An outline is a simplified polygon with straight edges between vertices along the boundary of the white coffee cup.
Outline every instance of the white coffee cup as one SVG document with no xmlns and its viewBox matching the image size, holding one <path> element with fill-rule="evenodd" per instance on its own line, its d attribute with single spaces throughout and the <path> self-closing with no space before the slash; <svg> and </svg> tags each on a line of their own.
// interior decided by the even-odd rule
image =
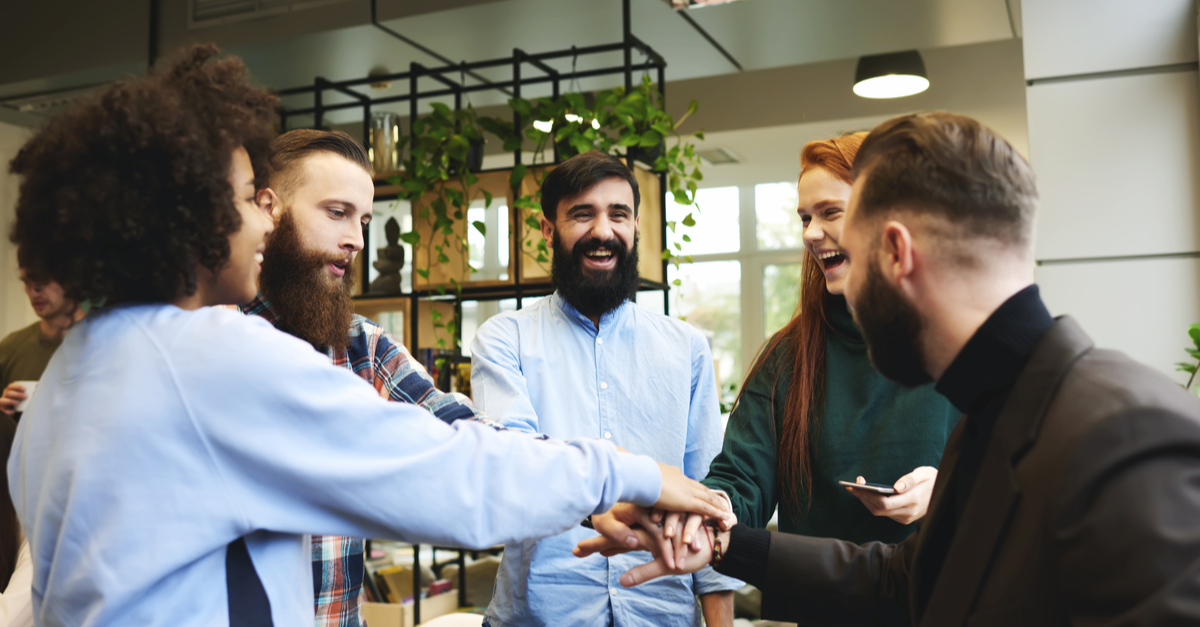
<svg viewBox="0 0 1200 627">
<path fill-rule="evenodd" d="M 18 404 L 15 410 L 17 412 L 24 412 L 29 402 L 32 398 L 34 392 L 38 384 L 38 381 L 13 381 L 14 384 L 22 385 L 27 398 Z"/>
</svg>

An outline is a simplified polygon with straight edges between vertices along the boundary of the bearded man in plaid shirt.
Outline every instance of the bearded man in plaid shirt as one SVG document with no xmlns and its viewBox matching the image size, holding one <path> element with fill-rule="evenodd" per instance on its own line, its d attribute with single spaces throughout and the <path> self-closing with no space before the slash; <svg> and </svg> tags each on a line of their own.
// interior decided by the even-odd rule
<svg viewBox="0 0 1200 627">
<path fill-rule="evenodd" d="M 334 364 L 348 368 L 373 385 L 380 394 L 390 400 L 420 405 L 447 423 L 460 419 L 482 419 L 481 415 L 465 396 L 440 392 L 432 379 L 402 344 L 375 323 L 353 313 L 352 294 L 356 255 L 363 247 L 362 229 L 372 218 L 374 187 L 368 154 L 352 137 L 337 131 L 296 130 L 281 135 L 272 142 L 268 187 L 257 192 L 260 206 L 269 206 L 277 224 L 263 255 L 258 299 L 240 308 L 244 313 L 262 316 L 279 329 L 303 339 L 330 357 Z M 364 570 L 364 539 L 332 536 L 312 536 L 312 557 L 317 627 L 359 627 L 362 623 L 360 608 Z"/>
</svg>

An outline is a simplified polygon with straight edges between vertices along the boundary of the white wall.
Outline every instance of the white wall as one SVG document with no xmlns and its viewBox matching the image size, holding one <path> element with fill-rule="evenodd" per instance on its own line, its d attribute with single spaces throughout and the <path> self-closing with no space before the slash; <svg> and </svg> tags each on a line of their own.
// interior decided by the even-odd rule
<svg viewBox="0 0 1200 627">
<path fill-rule="evenodd" d="M 8 236 L 15 216 L 14 212 L 18 191 L 18 178 L 8 172 L 8 164 L 31 134 L 29 129 L 0 122 L 0 338 L 37 320 L 18 279 L 15 248 L 9 241 Z"/>
<path fill-rule="evenodd" d="M 1041 195 L 1036 248 L 1038 282 L 1052 314 L 1073 314 L 1099 346 L 1116 348 L 1182 382 L 1187 376 L 1174 372 L 1174 362 L 1188 360 L 1186 326 L 1200 320 L 1200 189 L 1196 175 L 1200 167 L 1200 78 L 1191 62 L 1197 61 L 1196 0 L 1161 0 L 1147 3 L 1118 0 L 1039 0 L 1022 4 L 1029 152 Z"/>
</svg>

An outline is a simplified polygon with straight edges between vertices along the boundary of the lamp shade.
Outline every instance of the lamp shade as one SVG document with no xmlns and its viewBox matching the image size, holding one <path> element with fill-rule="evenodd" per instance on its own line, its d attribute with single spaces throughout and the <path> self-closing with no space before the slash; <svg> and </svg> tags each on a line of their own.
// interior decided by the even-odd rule
<svg viewBox="0 0 1200 627">
<path fill-rule="evenodd" d="M 855 76 L 854 93 L 860 97 L 878 99 L 910 96 L 924 91 L 930 86 L 923 61 L 916 49 L 903 52 L 864 56 L 859 58 Z"/>
</svg>

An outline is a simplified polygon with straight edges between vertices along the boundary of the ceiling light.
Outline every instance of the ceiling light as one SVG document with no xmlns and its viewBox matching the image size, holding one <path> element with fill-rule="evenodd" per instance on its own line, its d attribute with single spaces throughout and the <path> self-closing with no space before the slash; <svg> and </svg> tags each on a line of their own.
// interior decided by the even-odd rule
<svg viewBox="0 0 1200 627">
<path fill-rule="evenodd" d="M 531 124 L 534 128 L 542 132 L 547 133 L 551 132 L 553 125 L 553 120 L 536 120 Z"/>
<path fill-rule="evenodd" d="M 737 155 L 725 148 L 718 147 L 714 149 L 702 150 L 696 151 L 696 154 L 709 164 L 714 165 L 734 164 L 742 162 Z"/>
<path fill-rule="evenodd" d="M 904 97 L 924 92 L 930 85 L 921 55 L 915 49 L 904 52 L 864 56 L 859 59 L 855 75 L 854 93 L 860 97 L 876 99 Z"/>
</svg>

